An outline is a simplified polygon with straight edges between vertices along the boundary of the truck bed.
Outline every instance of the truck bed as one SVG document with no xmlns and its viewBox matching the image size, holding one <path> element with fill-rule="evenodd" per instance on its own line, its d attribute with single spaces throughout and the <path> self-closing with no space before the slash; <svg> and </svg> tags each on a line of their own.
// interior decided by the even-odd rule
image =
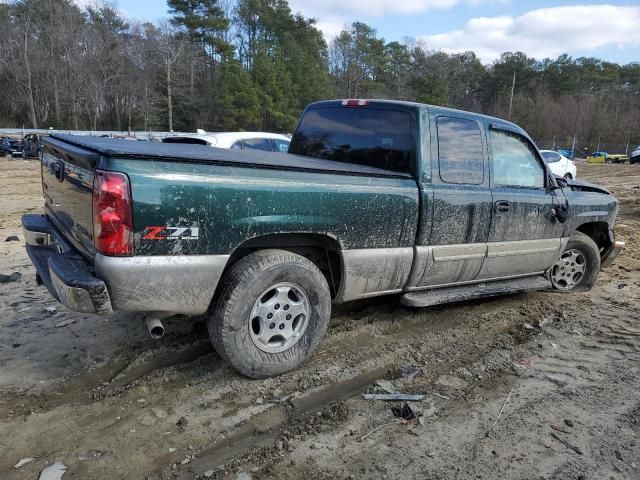
<svg viewBox="0 0 640 480">
<path fill-rule="evenodd" d="M 109 157 L 178 162 L 186 162 L 273 169 L 369 176 L 388 178 L 411 178 L 410 174 L 380 169 L 362 165 L 313 158 L 290 154 L 262 151 L 232 150 L 192 144 L 170 144 L 147 141 L 137 141 L 99 137 L 52 134 L 45 142 L 55 146 L 56 140 L 64 142 L 100 155 Z"/>
</svg>

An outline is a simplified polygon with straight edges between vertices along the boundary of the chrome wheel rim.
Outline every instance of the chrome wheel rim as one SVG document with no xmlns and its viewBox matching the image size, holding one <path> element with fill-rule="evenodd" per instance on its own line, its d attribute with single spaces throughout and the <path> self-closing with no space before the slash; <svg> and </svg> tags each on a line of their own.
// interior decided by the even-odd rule
<svg viewBox="0 0 640 480">
<path fill-rule="evenodd" d="M 296 344 L 302 337 L 308 326 L 310 314 L 310 304 L 306 294 L 302 288 L 292 283 L 279 283 L 268 288 L 258 297 L 252 309 L 248 324 L 250 335 L 256 347 L 267 353 L 279 353 L 287 350 Z"/>
<path fill-rule="evenodd" d="M 585 255 L 579 250 L 575 249 L 570 249 L 563 253 L 557 263 L 552 267 L 551 278 L 554 287 L 561 290 L 570 290 L 576 287 L 580 282 L 584 276 L 586 270 L 587 264 Z"/>
</svg>

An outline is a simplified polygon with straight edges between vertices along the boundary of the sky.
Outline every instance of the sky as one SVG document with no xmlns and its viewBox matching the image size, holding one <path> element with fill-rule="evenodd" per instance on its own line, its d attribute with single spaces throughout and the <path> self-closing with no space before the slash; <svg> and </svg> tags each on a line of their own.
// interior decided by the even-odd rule
<svg viewBox="0 0 640 480">
<path fill-rule="evenodd" d="M 640 0 L 630 1 L 544 0 L 288 0 L 292 11 L 317 19 L 318 25 L 328 41 L 346 25 L 358 20 L 375 28 L 386 41 L 404 41 L 408 38 L 420 39 L 428 48 L 452 53 L 474 50 L 484 63 L 490 63 L 505 51 L 522 51 L 535 58 L 554 58 L 563 53 L 576 57 L 593 56 L 620 63 L 640 62 Z M 117 0 L 117 6 L 132 19 L 155 21 L 168 16 L 166 0 Z"/>
</svg>

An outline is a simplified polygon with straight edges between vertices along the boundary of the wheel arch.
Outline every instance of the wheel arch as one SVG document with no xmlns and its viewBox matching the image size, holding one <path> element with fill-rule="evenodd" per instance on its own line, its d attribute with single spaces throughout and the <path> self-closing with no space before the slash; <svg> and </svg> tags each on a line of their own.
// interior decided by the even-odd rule
<svg viewBox="0 0 640 480">
<path fill-rule="evenodd" d="M 590 237 L 595 242 L 599 249 L 601 256 L 611 245 L 610 230 L 608 222 L 598 221 L 595 222 L 589 222 L 579 225 L 576 230 Z"/>
<path fill-rule="evenodd" d="M 277 249 L 289 251 L 303 256 L 316 265 L 325 276 L 333 299 L 339 290 L 342 279 L 342 270 L 343 266 L 342 255 L 342 248 L 337 238 L 329 234 L 301 233 L 289 232 L 262 235 L 250 238 L 238 245 L 231 253 L 221 277 L 223 278 L 229 269 L 239 260 L 254 251 L 266 249 Z M 212 300 L 214 302 L 222 282 L 219 282 Z"/>
</svg>

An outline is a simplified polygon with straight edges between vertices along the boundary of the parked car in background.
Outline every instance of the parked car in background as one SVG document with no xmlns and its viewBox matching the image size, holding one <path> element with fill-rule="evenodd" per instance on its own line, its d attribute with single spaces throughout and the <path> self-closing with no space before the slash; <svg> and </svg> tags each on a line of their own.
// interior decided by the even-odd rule
<svg viewBox="0 0 640 480">
<path fill-rule="evenodd" d="M 608 155 L 606 152 L 598 151 L 593 153 L 587 157 L 587 162 L 592 163 L 605 163 Z"/>
<path fill-rule="evenodd" d="M 5 137 L 0 144 L 0 151 L 4 156 L 9 155 L 13 157 L 21 157 L 23 149 L 23 143 L 22 139 L 20 139 L 9 137 Z"/>
<path fill-rule="evenodd" d="M 602 151 L 593 152 L 586 160 L 590 163 L 624 163 L 629 161 L 629 157 L 625 154 L 610 154 L 606 152 Z"/>
<path fill-rule="evenodd" d="M 33 158 L 38 158 L 40 151 L 42 134 L 31 133 L 24 136 L 23 141 L 23 147 L 22 156 L 24 159 Z"/>
<path fill-rule="evenodd" d="M 575 163 L 563 155 L 555 151 L 549 150 L 539 150 L 542 156 L 544 161 L 555 175 L 567 179 L 576 179 L 577 169 Z"/>
<path fill-rule="evenodd" d="M 569 159 L 573 159 L 575 157 L 573 149 L 561 149 L 559 148 L 554 150 L 560 154 Z"/>
<path fill-rule="evenodd" d="M 290 138 L 284 135 L 264 132 L 222 132 L 220 133 L 203 133 L 172 135 L 163 139 L 162 143 L 178 143 L 207 145 L 220 148 L 248 150 L 256 150 L 287 153 L 290 142 Z"/>
<path fill-rule="evenodd" d="M 631 153 L 629 157 L 630 157 L 630 162 L 631 164 L 640 163 L 640 145 L 638 145 Z"/>
</svg>

